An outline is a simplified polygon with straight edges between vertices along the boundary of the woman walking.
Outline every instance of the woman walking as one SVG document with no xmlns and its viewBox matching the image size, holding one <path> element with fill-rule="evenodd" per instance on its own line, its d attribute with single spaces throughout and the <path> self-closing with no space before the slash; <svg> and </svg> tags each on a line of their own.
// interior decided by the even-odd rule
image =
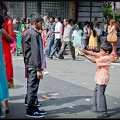
<svg viewBox="0 0 120 120">
<path fill-rule="evenodd" d="M 82 50 L 84 47 L 83 38 L 82 40 L 83 32 L 81 28 L 81 24 L 79 23 L 78 22 L 76 28 L 73 32 L 73 39 L 74 37 L 73 45 L 75 48 L 75 54 L 76 56 L 79 55 L 79 50 Z"/>
</svg>

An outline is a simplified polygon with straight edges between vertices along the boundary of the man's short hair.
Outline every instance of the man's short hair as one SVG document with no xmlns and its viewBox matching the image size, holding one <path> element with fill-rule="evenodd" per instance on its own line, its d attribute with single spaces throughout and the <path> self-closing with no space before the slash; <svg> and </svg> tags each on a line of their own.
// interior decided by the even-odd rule
<svg viewBox="0 0 120 120">
<path fill-rule="evenodd" d="M 64 19 L 64 21 L 68 23 L 68 19 Z"/>
<path fill-rule="evenodd" d="M 61 19 L 62 18 L 58 16 L 54 17 L 58 19 L 59 22 Z"/>
<path fill-rule="evenodd" d="M 51 16 L 49 18 L 55 19 L 55 17 Z"/>
<path fill-rule="evenodd" d="M 43 21 L 43 18 L 41 17 L 40 16 L 38 13 L 35 12 L 31 14 L 30 19 L 31 24 L 33 24 L 36 20 L 36 22 Z"/>
</svg>

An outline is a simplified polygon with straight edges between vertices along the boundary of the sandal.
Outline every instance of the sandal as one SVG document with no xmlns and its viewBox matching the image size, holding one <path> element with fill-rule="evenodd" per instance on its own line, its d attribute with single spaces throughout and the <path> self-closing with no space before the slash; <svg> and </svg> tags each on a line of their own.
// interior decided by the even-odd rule
<svg viewBox="0 0 120 120">
<path fill-rule="evenodd" d="M 51 96 L 53 97 L 48 97 L 47 95 L 43 94 L 42 93 L 42 97 L 45 99 L 49 99 L 54 100 L 58 98 Z"/>
<path fill-rule="evenodd" d="M 44 99 L 48 99 L 48 97 L 44 94 L 42 94 L 42 96 Z"/>
</svg>

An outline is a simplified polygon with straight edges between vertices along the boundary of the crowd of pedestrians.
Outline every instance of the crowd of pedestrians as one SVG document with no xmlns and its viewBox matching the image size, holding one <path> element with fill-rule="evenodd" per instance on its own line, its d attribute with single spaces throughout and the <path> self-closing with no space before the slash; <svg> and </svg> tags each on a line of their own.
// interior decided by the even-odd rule
<svg viewBox="0 0 120 120">
<path fill-rule="evenodd" d="M 0 81 L 0 118 L 4 118 L 7 113 L 9 113 L 9 88 L 14 87 L 13 68 L 12 61 L 12 54 L 18 56 L 22 51 L 25 65 L 25 76 L 27 79 L 27 92 L 25 98 L 26 112 L 26 116 L 38 118 L 44 117 L 45 114 L 47 114 L 47 111 L 39 109 L 39 103 L 37 95 L 39 84 L 41 79 L 43 79 L 43 71 L 46 67 L 46 58 L 53 59 L 54 55 L 58 59 L 65 59 L 64 55 L 66 47 L 70 49 L 72 60 L 75 60 L 78 55 L 84 56 L 91 61 L 97 64 L 97 67 L 95 79 L 96 84 L 94 92 L 94 110 L 103 112 L 97 117 L 101 118 L 108 117 L 107 111 L 107 107 L 104 93 L 109 80 L 109 75 L 108 75 L 110 63 L 115 61 L 119 58 L 116 47 L 118 42 L 113 43 L 105 42 L 102 43 L 101 36 L 104 34 L 109 34 L 114 30 L 118 33 L 118 24 L 116 20 L 112 19 L 108 22 L 107 20 L 104 25 L 104 31 L 101 30 L 99 26 L 100 26 L 97 16 L 93 22 L 93 23 L 88 22 L 90 21 L 85 21 L 85 24 L 82 26 L 80 22 L 73 19 L 69 19 L 65 18 L 62 22 L 60 16 L 58 16 L 47 18 L 48 17 L 41 18 L 38 13 L 32 13 L 30 17 L 26 18 L 22 18 L 21 21 L 16 17 L 12 19 L 8 14 L 7 8 L 4 2 L 0 2 L 0 61 L 0 70 L 1 74 Z M 94 59 L 89 57 L 88 55 L 91 55 L 95 57 Z M 97 93 L 99 96 L 95 97 Z M 99 78 L 99 74 L 101 75 Z"/>
</svg>

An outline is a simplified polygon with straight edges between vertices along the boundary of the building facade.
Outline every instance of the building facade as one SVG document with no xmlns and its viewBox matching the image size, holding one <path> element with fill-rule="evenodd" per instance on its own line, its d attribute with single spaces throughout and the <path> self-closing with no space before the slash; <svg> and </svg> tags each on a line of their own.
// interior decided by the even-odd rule
<svg viewBox="0 0 120 120">
<path fill-rule="evenodd" d="M 42 16 L 49 16 L 47 17 L 54 16 L 60 16 L 62 20 L 66 18 L 74 18 L 75 20 L 80 22 L 83 23 L 86 21 L 94 22 L 93 21 L 93 19 L 96 17 L 98 17 L 99 22 L 102 23 L 103 21 L 103 15 L 102 6 L 103 2 L 80 2 L 62 1 L 51 2 L 49 1 L 28 1 L 24 2 L 7 2 L 8 10 L 12 18 L 15 17 L 20 17 L 18 18 L 26 17 L 30 17 L 31 13 L 35 12 L 39 12 L 41 15 Z"/>
</svg>

